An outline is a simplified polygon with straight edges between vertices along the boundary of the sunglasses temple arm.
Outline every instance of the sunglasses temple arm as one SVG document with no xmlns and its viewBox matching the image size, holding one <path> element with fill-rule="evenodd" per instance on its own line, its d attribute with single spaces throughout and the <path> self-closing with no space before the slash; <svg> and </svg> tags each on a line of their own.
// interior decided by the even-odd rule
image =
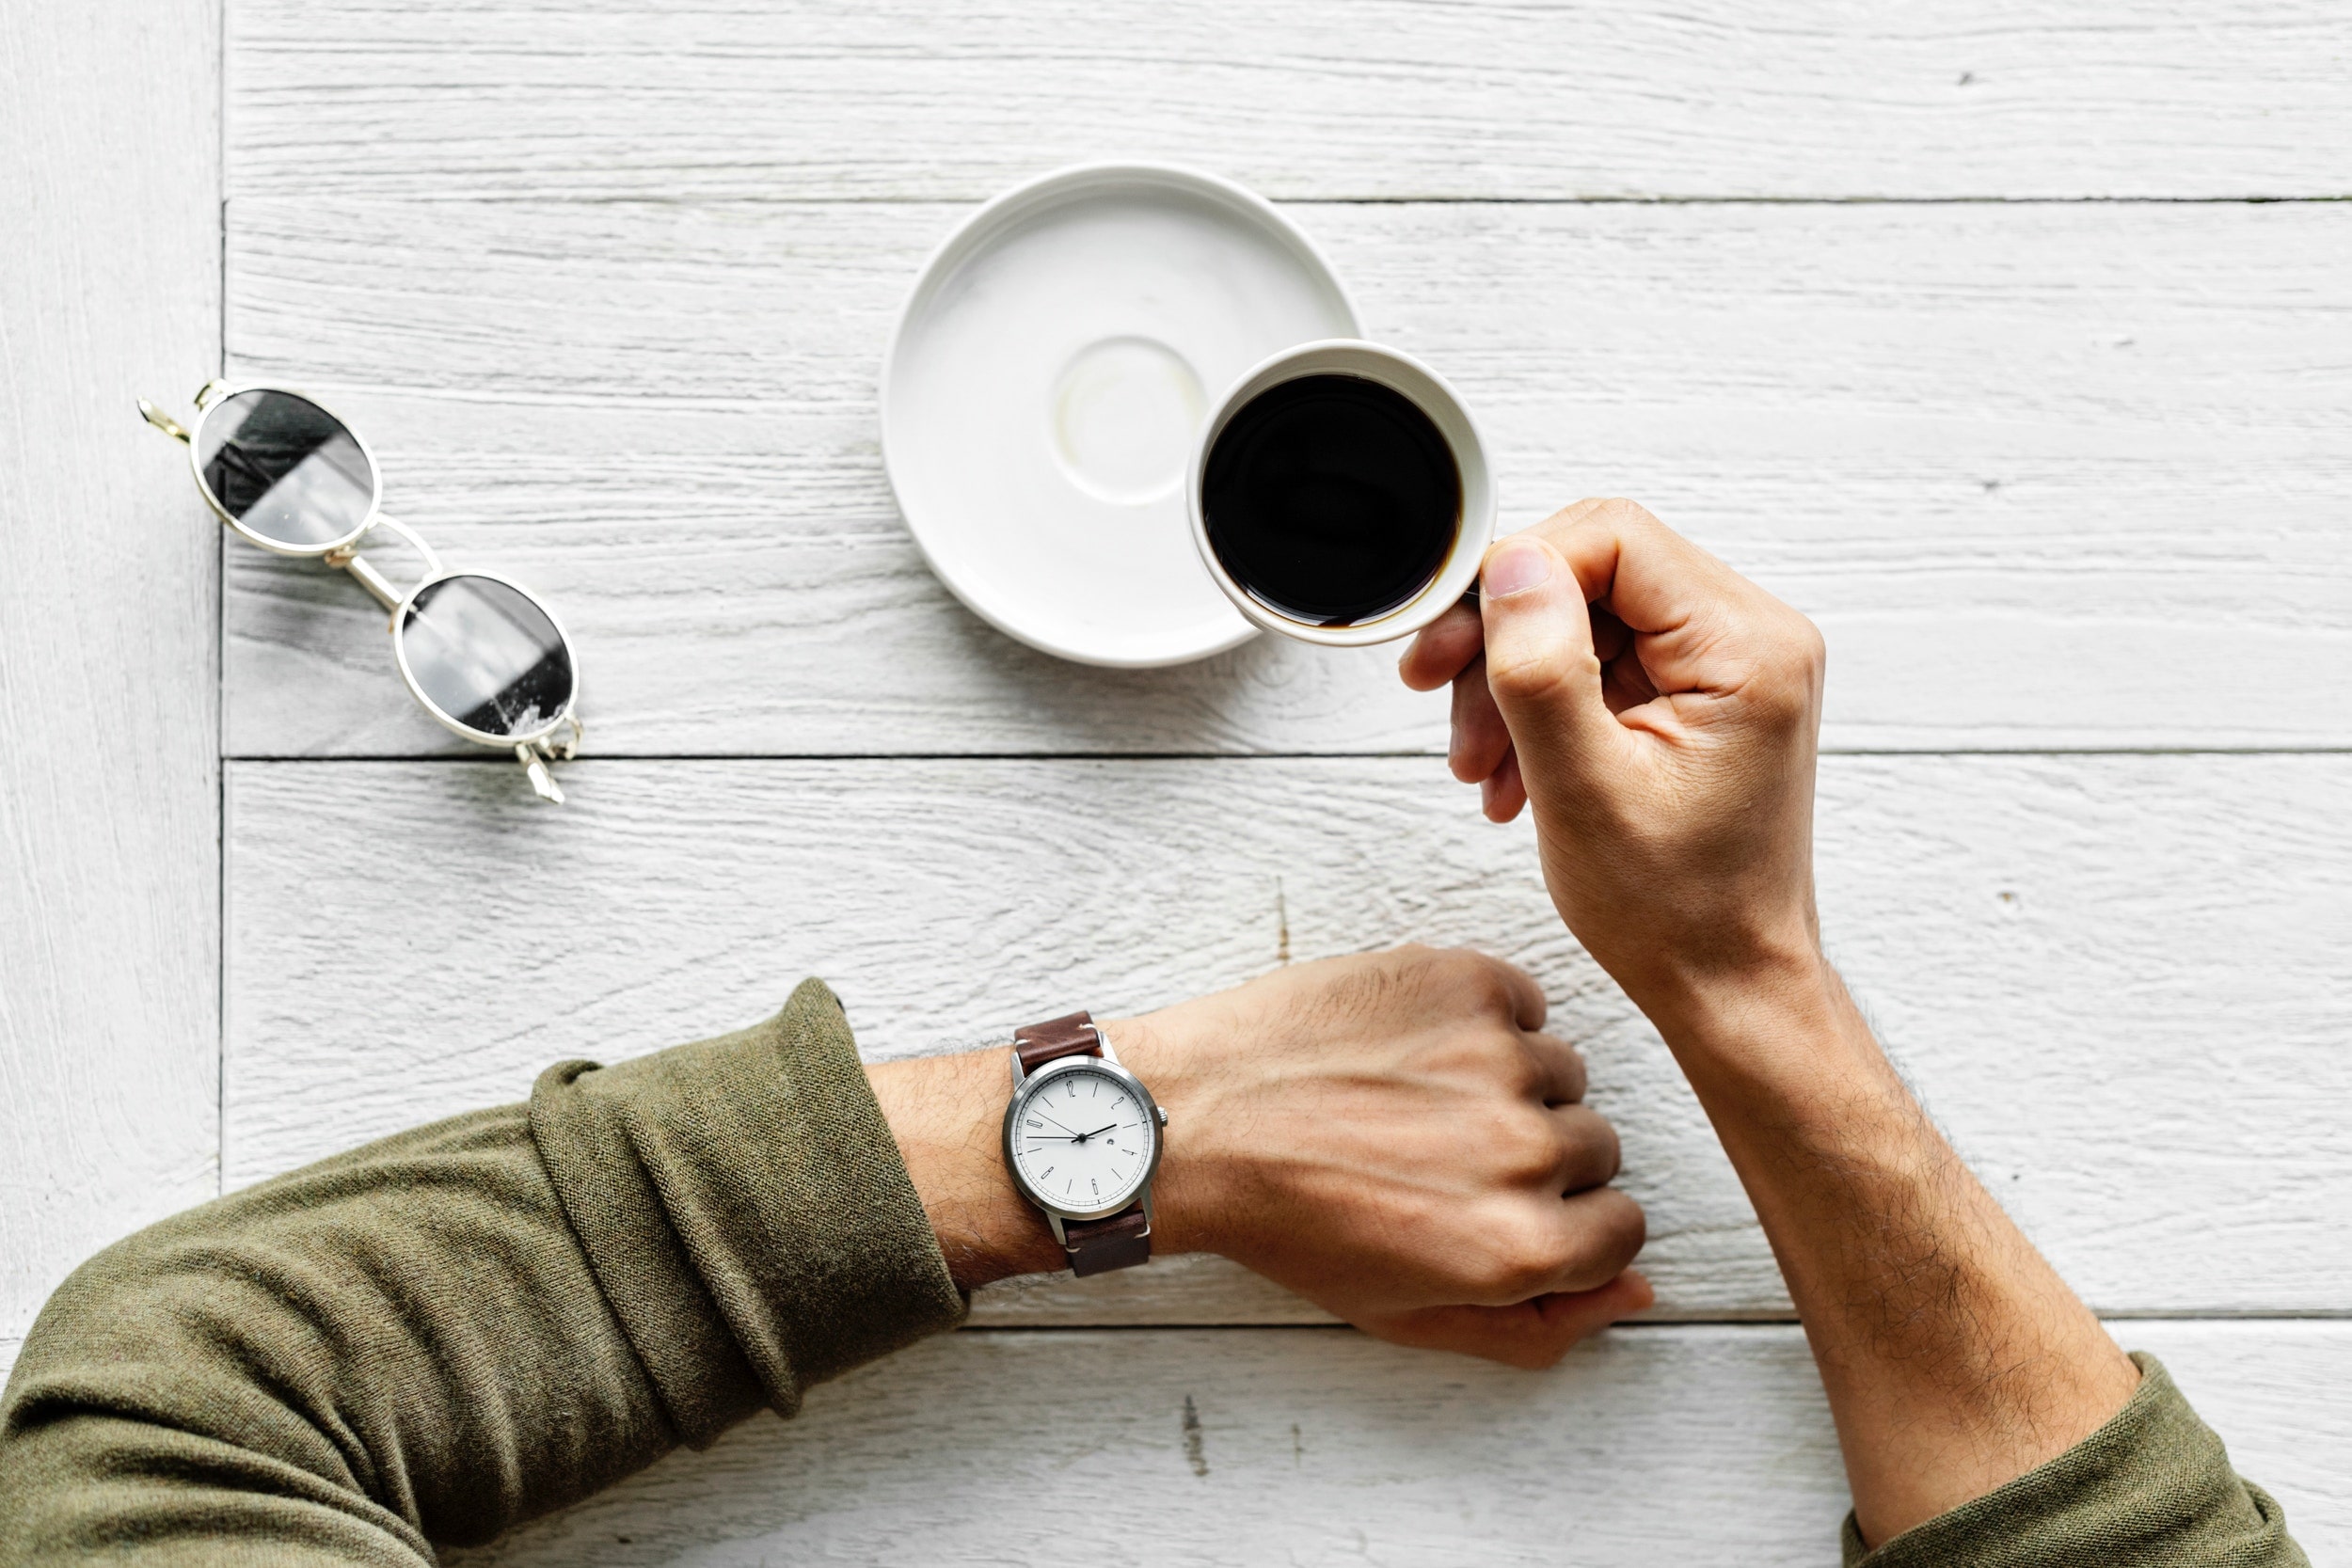
<svg viewBox="0 0 2352 1568">
<path fill-rule="evenodd" d="M 524 767 L 532 788 L 539 797 L 554 804 L 564 804 L 565 797 L 555 782 L 544 757 L 532 745 L 518 743 L 514 748 L 517 761 Z"/>
<path fill-rule="evenodd" d="M 142 398 L 137 400 L 137 407 L 142 417 L 150 425 L 184 445 L 190 443 L 191 436 L 187 430 L 148 400 Z"/>
</svg>

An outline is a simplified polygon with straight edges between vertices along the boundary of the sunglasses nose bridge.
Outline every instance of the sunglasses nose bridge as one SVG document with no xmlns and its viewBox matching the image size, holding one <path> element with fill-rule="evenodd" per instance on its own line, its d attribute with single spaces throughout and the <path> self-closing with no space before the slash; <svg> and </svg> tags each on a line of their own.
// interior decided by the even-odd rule
<svg viewBox="0 0 2352 1568">
<path fill-rule="evenodd" d="M 421 557 L 425 566 L 419 582 L 426 581 L 441 575 L 442 569 L 438 554 L 411 529 L 379 511 L 355 541 L 325 553 L 325 563 L 346 570 L 389 610 L 397 611 L 407 595 L 358 550 L 374 530 L 383 529 L 396 533 Z"/>
<path fill-rule="evenodd" d="M 371 562 L 348 547 L 328 553 L 327 563 L 342 567 L 389 611 L 397 611 L 404 596 L 400 590 Z"/>
</svg>

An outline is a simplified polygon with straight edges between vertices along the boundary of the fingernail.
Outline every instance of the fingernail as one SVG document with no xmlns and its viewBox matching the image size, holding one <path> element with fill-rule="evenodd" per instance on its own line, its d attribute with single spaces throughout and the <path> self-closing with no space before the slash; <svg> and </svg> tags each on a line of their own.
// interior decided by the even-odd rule
<svg viewBox="0 0 2352 1568">
<path fill-rule="evenodd" d="M 1501 545 L 1486 561 L 1482 574 L 1483 593 L 1489 597 L 1505 597 L 1537 588 L 1548 580 L 1551 573 L 1549 554 L 1537 543 Z"/>
</svg>

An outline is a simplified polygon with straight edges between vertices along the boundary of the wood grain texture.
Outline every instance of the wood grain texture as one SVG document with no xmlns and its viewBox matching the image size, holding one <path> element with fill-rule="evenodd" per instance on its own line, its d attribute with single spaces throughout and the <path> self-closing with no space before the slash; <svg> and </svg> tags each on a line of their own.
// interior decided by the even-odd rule
<svg viewBox="0 0 2352 1568">
<path fill-rule="evenodd" d="M 1346 1330 L 955 1335 L 922 1345 L 815 1393 L 796 1422 L 759 1418 L 702 1454 L 679 1453 L 592 1501 L 450 1560 L 453 1568 L 564 1564 L 1082 1561 L 1105 1563 L 1818 1564 L 1833 1561 L 1847 1493 L 1820 1386 L 1798 1329 L 1764 1326 L 1621 1328 L 1578 1349 L 1555 1370 L 1534 1375 L 1376 1344 Z M 2352 1550 L 2352 1511 L 2340 1481 L 2352 1463 L 2352 1423 L 2336 1397 L 2352 1324 L 2158 1323 L 2115 1324 L 2122 1342 L 2160 1355 L 2247 1474 L 2280 1498 L 2297 1539 L 2322 1563 Z"/>
<path fill-rule="evenodd" d="M 2352 745 L 2352 688 L 2315 673 L 2352 661 L 2352 207 L 1948 207 L 1410 205 L 1297 209 L 1356 291 L 1370 332 L 1430 357 L 1463 387 L 1493 446 L 1508 529 L 1580 494 L 1630 493 L 1820 620 L 1833 647 L 1826 740 L 1834 749 Z M 499 564 L 549 595 L 582 643 L 594 750 L 608 754 L 1441 750 L 1445 704 L 1397 688 L 1391 649 L 1339 655 L 1264 641 L 1200 665 L 1162 672 L 1093 672 L 1030 652 L 968 616 L 930 576 L 898 518 L 879 462 L 874 388 L 882 342 L 924 250 L 961 215 L 954 207 L 249 200 L 231 210 L 230 351 L 237 372 L 315 386 L 377 443 L 393 507 L 456 559 Z M 457 745 L 415 710 L 393 672 L 381 612 L 342 577 L 239 549 L 230 562 L 229 745 L 233 755 L 421 754 Z"/>
<path fill-rule="evenodd" d="M 232 194 L 442 194 L 462 183 L 504 196 L 974 198 L 1054 163 L 1106 156 L 1172 157 L 1219 167 L 1283 198 L 2337 196 L 2352 189 L 2352 105 L 2342 89 L 2352 25 L 2339 8 L 2307 0 L 2234 4 L 2223 17 L 2186 0 L 2129 0 L 2090 12 L 2041 0 L 1976 0 L 1879 8 L 1807 0 L 1760 12 L 1735 0 L 1609 7 L 1403 0 L 1168 7 L 1134 0 L 942 6 L 715 0 L 649 8 L 608 0 L 450 0 L 391 8 L 363 0 L 248 0 L 232 8 Z"/>
<path fill-rule="evenodd" d="M 740 1025 L 772 1009 L 804 973 L 833 981 L 867 1052 L 883 1058 L 1004 1037 L 1015 1022 L 1082 1004 L 1110 1017 L 1237 982 L 1281 961 L 1415 940 L 1478 945 L 1528 965 L 1593 1063 L 1594 1101 L 1622 1126 L 1628 1187 L 1650 1211 L 1649 1269 L 1668 1312 L 1716 1316 L 1788 1310 L 1769 1253 L 1709 1129 L 1654 1034 L 1564 932 L 1538 884 L 1527 828 L 1492 829 L 1434 758 L 580 763 L 565 812 L 535 808 L 502 767 L 424 763 L 232 764 L 226 1149 L 230 1180 L 244 1183 L 414 1122 L 521 1097 L 541 1066 L 572 1054 L 612 1059 Z M 1824 764 L 1820 827 L 1824 927 L 1833 950 L 1933 1114 L 2066 1275 L 2104 1310 L 2352 1311 L 2352 1011 L 2343 981 L 2352 830 L 2340 810 L 2352 758 L 2338 756 L 1840 757 Z M 1005 1293 L 988 1306 L 995 1321 L 1154 1323 L 1302 1317 L 1298 1306 L 1215 1264 Z"/>
<path fill-rule="evenodd" d="M 215 1193 L 218 1013 L 217 529 L 196 498 L 183 454 L 138 422 L 134 398 L 182 399 L 216 364 L 219 309 L 217 8 L 211 0 L 161 0 L 133 8 L 20 0 L 0 13 L 0 212 L 9 214 L 0 270 L 0 1361 L 53 1287 L 85 1255 L 123 1230 Z"/>
</svg>

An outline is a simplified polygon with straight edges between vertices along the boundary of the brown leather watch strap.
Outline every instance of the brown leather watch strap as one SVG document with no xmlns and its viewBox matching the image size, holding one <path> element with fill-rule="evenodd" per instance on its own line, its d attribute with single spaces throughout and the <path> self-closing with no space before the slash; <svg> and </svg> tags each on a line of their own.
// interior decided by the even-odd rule
<svg viewBox="0 0 2352 1568">
<path fill-rule="evenodd" d="M 1046 1022 L 1025 1026 L 1013 1032 L 1014 1049 L 1025 1073 L 1031 1072 L 1048 1062 L 1073 1054 L 1101 1054 L 1101 1037 L 1088 1011 L 1081 1010 Z"/>
<path fill-rule="evenodd" d="M 1139 1204 L 1107 1219 L 1089 1222 L 1064 1222 L 1067 1250 L 1073 1275 L 1080 1277 L 1148 1262 L 1152 1250 L 1148 1221 Z"/>
</svg>

